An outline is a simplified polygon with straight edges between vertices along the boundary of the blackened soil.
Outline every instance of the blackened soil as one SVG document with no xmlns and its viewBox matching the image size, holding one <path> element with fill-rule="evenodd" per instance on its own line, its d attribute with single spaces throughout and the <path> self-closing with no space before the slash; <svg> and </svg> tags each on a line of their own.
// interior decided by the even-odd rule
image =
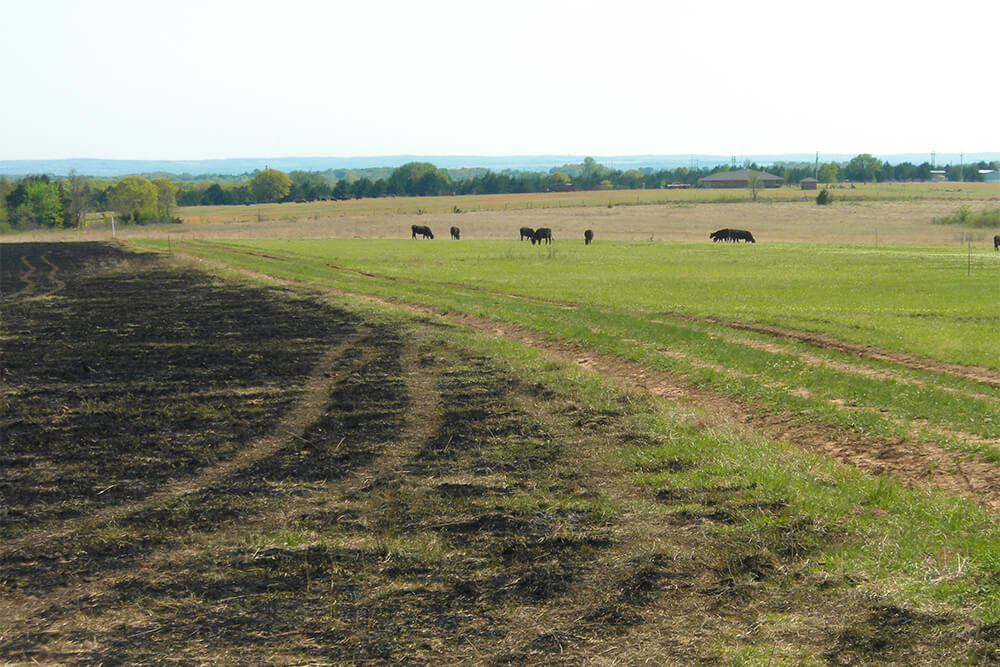
<svg viewBox="0 0 1000 667">
<path fill-rule="evenodd" d="M 231 456 L 253 438 L 271 430 L 326 345 L 355 329 L 347 314 L 290 298 L 283 291 L 217 285 L 203 273 L 169 267 L 148 256 L 132 254 L 103 244 L 5 244 L 0 247 L 4 348 L 1 375 L 5 397 L 0 424 L 5 442 L 0 457 L 0 536 L 9 537 L 52 520 L 80 516 L 99 507 L 144 497 L 164 483 Z M 25 278 L 28 265 L 46 268 Z"/>
</svg>

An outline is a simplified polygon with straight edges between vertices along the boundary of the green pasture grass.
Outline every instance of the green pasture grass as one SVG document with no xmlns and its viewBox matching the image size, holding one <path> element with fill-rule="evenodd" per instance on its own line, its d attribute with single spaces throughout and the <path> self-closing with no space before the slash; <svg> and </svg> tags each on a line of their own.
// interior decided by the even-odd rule
<svg viewBox="0 0 1000 667">
<path fill-rule="evenodd" d="M 661 267 L 648 267 L 650 248 L 644 244 L 608 244 L 614 249 L 636 252 L 631 266 L 618 254 L 620 270 L 577 253 L 592 271 L 561 270 L 566 264 L 557 256 L 575 254 L 575 250 L 552 250 L 557 259 L 545 259 L 546 250 L 499 242 L 448 244 L 439 253 L 428 244 L 402 244 L 414 249 L 410 256 L 395 256 L 382 250 L 399 246 L 400 242 L 273 241 L 253 246 L 286 257 L 298 257 L 302 261 L 284 261 L 228 252 L 213 245 L 196 247 L 197 254 L 264 272 L 310 283 L 379 295 L 509 322 L 517 322 L 558 339 L 578 341 L 606 353 L 622 356 L 651 368 L 672 372 L 691 382 L 796 414 L 805 420 L 818 420 L 863 433 L 873 433 L 888 437 L 914 437 L 964 451 L 979 452 L 992 461 L 1000 461 L 998 448 L 974 440 L 1000 438 L 1000 389 L 935 372 L 907 368 L 888 362 L 860 361 L 847 354 L 792 342 L 783 343 L 788 353 L 764 350 L 719 337 L 733 331 L 719 324 L 673 318 L 667 313 L 686 309 L 679 302 L 659 311 L 649 293 L 671 282 L 684 280 L 682 270 L 674 265 L 671 279 L 656 281 L 648 276 Z M 703 299 L 692 311 L 753 320 L 734 303 L 729 311 L 720 311 L 699 288 L 673 289 L 690 300 L 693 293 Z M 892 377 L 870 377 L 862 373 L 811 363 L 794 355 L 799 350 L 837 362 L 892 372 Z M 782 267 L 755 266 L 760 278 L 754 290 L 768 304 L 779 304 L 780 298 L 768 293 L 766 278 L 778 283 Z M 522 294 L 549 295 L 575 300 L 573 306 L 455 287 L 452 282 Z M 733 275 L 736 253 L 756 250 L 745 247 L 721 249 L 727 262 L 701 269 L 701 275 Z M 411 278 L 416 282 L 374 278 L 331 269 L 327 263 Z M 852 331 L 867 314 L 842 309 L 828 317 L 840 317 L 841 330 Z M 929 326 L 923 318 L 887 318 L 888 323 Z M 691 245 L 677 244 L 676 255 L 689 254 L 686 266 L 693 266 Z M 564 273 L 571 273 L 589 284 L 589 290 L 572 285 Z M 546 293 L 543 272 L 548 265 L 554 288 Z M 952 437 L 934 427 L 971 434 L 973 438 Z M 778 317 L 783 310 L 773 306 L 771 323 L 789 324 Z M 765 335 L 741 331 L 739 337 L 766 340 Z M 628 307 L 631 293 L 647 307 Z M 890 258 L 911 258 L 920 254 L 893 252 Z M 614 287 L 625 273 L 629 288 Z M 650 287 L 644 292 L 638 277 L 645 275 Z M 894 277 L 892 270 L 878 274 L 886 281 Z M 799 396 L 798 389 L 807 389 L 809 397 Z M 822 280 L 813 274 L 814 290 Z M 539 282 L 524 279 L 531 272 Z M 800 254 L 815 249 L 793 248 Z M 966 323 L 962 314 L 956 324 Z"/>
<path fill-rule="evenodd" d="M 656 243 L 608 242 L 589 247 L 568 241 L 542 247 L 510 241 L 418 242 L 395 240 L 355 240 L 309 239 L 228 242 L 238 246 L 336 264 L 358 270 L 431 282 L 450 282 L 585 305 L 619 308 L 653 317 L 662 312 L 680 312 L 772 324 L 829 334 L 844 340 L 927 356 L 940 360 L 1000 368 L 1000 259 L 989 248 L 907 247 L 876 247 L 847 245 Z"/>
<path fill-rule="evenodd" d="M 761 437 L 706 430 L 677 414 L 668 403 L 645 394 L 616 388 L 603 381 L 598 374 L 567 364 L 555 363 L 538 351 L 517 342 L 457 327 L 437 332 L 442 344 L 457 345 L 490 358 L 516 376 L 553 388 L 561 396 L 586 403 L 590 409 L 622 415 L 634 435 L 626 443 L 609 446 L 604 456 L 638 488 L 649 491 L 632 501 L 646 509 L 659 507 L 649 499 L 655 490 L 670 488 L 710 491 L 721 488 L 744 487 L 740 500 L 785 506 L 779 515 L 747 513 L 745 522 L 702 529 L 714 533 L 724 544 L 767 550 L 773 536 L 797 531 L 795 547 L 806 553 L 805 570 L 847 580 L 861 594 L 937 611 L 960 610 L 985 624 L 1000 621 L 1000 551 L 1000 526 L 992 515 L 966 501 L 940 493 L 909 489 L 887 477 L 873 477 L 827 458 Z M 359 302 L 347 297 L 328 297 L 335 302 L 373 317 L 419 326 L 422 318 L 385 305 Z M 626 514 L 630 509 L 597 497 L 587 508 L 596 520 Z M 676 512 L 676 507 L 661 507 L 662 513 Z"/>
</svg>

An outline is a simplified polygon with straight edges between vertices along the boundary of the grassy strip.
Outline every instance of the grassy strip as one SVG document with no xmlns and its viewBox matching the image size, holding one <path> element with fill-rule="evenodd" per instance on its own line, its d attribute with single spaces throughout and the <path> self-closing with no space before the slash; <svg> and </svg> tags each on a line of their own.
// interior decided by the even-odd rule
<svg viewBox="0 0 1000 667">
<path fill-rule="evenodd" d="M 257 240 L 232 244 L 384 274 L 432 282 L 451 282 L 544 298 L 654 313 L 669 310 L 787 326 L 829 334 L 844 340 L 919 354 L 937 359 L 999 368 L 1000 294 L 1000 263 L 988 247 L 976 247 L 971 260 L 965 248 L 824 246 L 799 244 L 759 244 L 751 248 L 743 245 L 694 243 L 657 244 L 602 242 L 599 252 L 579 244 L 561 244 L 541 249 L 514 242 L 415 243 L 397 240 L 354 241 L 315 239 L 311 240 Z"/>
</svg>

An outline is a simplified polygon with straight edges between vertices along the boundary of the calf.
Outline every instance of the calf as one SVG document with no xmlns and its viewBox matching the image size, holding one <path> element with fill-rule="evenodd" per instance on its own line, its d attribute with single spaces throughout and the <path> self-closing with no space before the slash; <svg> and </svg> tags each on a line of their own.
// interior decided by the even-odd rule
<svg viewBox="0 0 1000 667">
<path fill-rule="evenodd" d="M 428 238 L 433 239 L 434 235 L 433 234 L 428 226 L 418 225 L 412 225 L 411 228 L 412 235 L 411 238 L 416 239 L 419 233 L 423 238 Z"/>
<path fill-rule="evenodd" d="M 450 229 L 451 238 L 455 240 L 460 240 L 460 229 L 456 226 L 452 226 Z"/>
<path fill-rule="evenodd" d="M 584 232 L 585 245 L 589 245 L 592 242 L 594 235 L 592 230 L 588 229 Z"/>
<path fill-rule="evenodd" d="M 996 235 L 993 237 L 994 247 L 995 251 L 997 251 L 1000 246 L 1000 235 Z"/>
<path fill-rule="evenodd" d="M 539 228 L 534 231 L 531 240 L 533 246 L 536 242 L 540 244 L 544 241 L 550 244 L 552 241 L 551 228 Z"/>
<path fill-rule="evenodd" d="M 520 227 L 520 240 L 523 241 L 526 237 L 530 240 L 533 239 L 534 233 L 534 229 L 526 227 Z"/>
</svg>

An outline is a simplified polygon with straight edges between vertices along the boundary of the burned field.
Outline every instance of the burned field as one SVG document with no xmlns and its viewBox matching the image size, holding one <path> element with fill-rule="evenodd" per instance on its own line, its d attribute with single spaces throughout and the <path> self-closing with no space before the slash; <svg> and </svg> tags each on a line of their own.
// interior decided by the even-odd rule
<svg viewBox="0 0 1000 667">
<path fill-rule="evenodd" d="M 854 578 L 820 573 L 810 564 L 852 535 L 801 514 L 748 479 L 691 481 L 703 462 L 695 455 L 652 456 L 667 437 L 644 428 L 627 396 L 589 403 L 568 389 L 519 374 L 501 360 L 460 345 L 442 323 L 381 319 L 287 290 L 225 283 L 196 270 L 100 244 L 8 244 L 3 246 L 3 446 L 0 455 L 0 660 L 139 665 L 164 661 L 253 663 L 410 662 L 449 660 L 486 664 L 655 662 L 679 663 L 808 658 L 822 663 L 887 662 L 987 662 L 1000 659 L 1000 631 L 953 613 L 912 609 L 874 594 Z M 654 485 L 636 483 L 638 474 L 660 476 Z"/>
</svg>

